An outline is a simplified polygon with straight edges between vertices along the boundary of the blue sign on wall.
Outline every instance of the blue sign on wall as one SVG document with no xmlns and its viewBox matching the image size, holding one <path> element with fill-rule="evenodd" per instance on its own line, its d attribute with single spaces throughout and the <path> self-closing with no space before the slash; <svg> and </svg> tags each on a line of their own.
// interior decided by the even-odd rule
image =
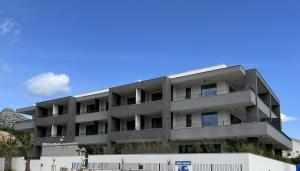
<svg viewBox="0 0 300 171">
<path fill-rule="evenodd" d="M 300 164 L 296 164 L 296 171 L 300 171 Z"/>
<path fill-rule="evenodd" d="M 192 171 L 192 168 L 191 161 L 175 161 L 175 171 Z"/>
</svg>

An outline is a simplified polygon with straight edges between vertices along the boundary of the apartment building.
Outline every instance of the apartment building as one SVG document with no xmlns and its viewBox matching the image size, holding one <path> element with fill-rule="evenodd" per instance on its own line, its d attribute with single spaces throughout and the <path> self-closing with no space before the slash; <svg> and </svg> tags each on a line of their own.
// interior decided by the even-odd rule
<svg viewBox="0 0 300 171">
<path fill-rule="evenodd" d="M 191 152 L 192 144 L 201 140 L 213 140 L 216 146 L 227 141 L 244 141 L 262 144 L 271 149 L 277 154 L 281 154 L 282 150 L 292 149 L 292 140 L 281 131 L 280 103 L 278 98 L 256 69 L 245 70 L 241 65 L 228 67 L 225 64 L 186 72 L 132 83 L 94 92 L 40 102 L 34 106 L 18 109 L 17 112 L 32 115 L 32 120 L 16 124 L 14 129 L 32 131 L 35 138 L 39 140 L 35 145 L 35 155 L 39 157 L 41 149 L 41 143 L 56 143 L 63 136 L 65 142 L 76 142 L 83 146 L 96 146 L 101 151 L 106 150 L 112 152 L 121 153 L 123 144 L 159 142 L 163 144 L 179 143 L 179 146 L 172 146 L 172 152 Z"/>
</svg>

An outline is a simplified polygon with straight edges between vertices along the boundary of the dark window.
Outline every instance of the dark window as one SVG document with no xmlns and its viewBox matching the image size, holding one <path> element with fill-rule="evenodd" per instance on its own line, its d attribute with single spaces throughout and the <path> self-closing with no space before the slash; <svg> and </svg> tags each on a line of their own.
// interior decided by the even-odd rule
<svg viewBox="0 0 300 171">
<path fill-rule="evenodd" d="M 233 115 L 231 115 L 231 124 L 240 124 L 241 122 L 241 120 L 240 119 Z"/>
<path fill-rule="evenodd" d="M 152 128 L 162 128 L 162 118 L 152 118 Z"/>
<path fill-rule="evenodd" d="M 173 117 L 173 112 L 171 112 L 171 129 L 173 129 L 173 119 L 174 115 Z"/>
<path fill-rule="evenodd" d="M 145 91 L 141 90 L 141 103 L 144 103 L 145 101 Z"/>
<path fill-rule="evenodd" d="M 145 117 L 143 116 L 141 116 L 141 129 L 144 129 L 145 127 Z"/>
<path fill-rule="evenodd" d="M 162 98 L 162 93 L 160 92 L 161 93 L 156 93 L 152 94 L 152 101 L 161 100 Z"/>
<path fill-rule="evenodd" d="M 115 119 L 116 121 L 116 131 L 120 131 L 120 119 Z"/>
<path fill-rule="evenodd" d="M 47 117 L 48 115 L 48 108 L 40 108 L 41 113 L 41 117 Z"/>
<path fill-rule="evenodd" d="M 89 135 L 97 135 L 98 133 L 98 123 L 96 120 L 93 125 L 90 125 L 86 126 L 86 133 L 87 137 Z"/>
<path fill-rule="evenodd" d="M 135 121 L 134 120 L 132 121 L 127 121 L 127 130 L 135 130 Z"/>
<path fill-rule="evenodd" d="M 40 129 L 41 133 L 40 136 L 42 137 L 46 137 L 47 133 L 47 129 L 45 127 L 41 127 Z"/>
<path fill-rule="evenodd" d="M 99 102 L 100 104 L 99 99 L 95 99 L 95 107 L 94 112 L 99 112 Z"/>
<path fill-rule="evenodd" d="M 171 86 L 171 101 L 173 101 L 173 93 L 174 89 L 173 91 L 173 86 Z"/>
<path fill-rule="evenodd" d="M 79 128 L 80 128 L 78 123 L 77 122 L 75 132 L 75 136 L 79 136 Z"/>
<path fill-rule="evenodd" d="M 229 88 L 229 92 L 235 92 L 237 91 L 230 86 Z"/>
<path fill-rule="evenodd" d="M 105 123 L 105 134 L 109 133 L 108 132 L 108 125 L 109 124 Z"/>
<path fill-rule="evenodd" d="M 109 107 L 109 103 L 107 101 L 105 104 L 105 111 L 108 111 Z"/>
<path fill-rule="evenodd" d="M 116 94 L 116 106 L 120 106 L 121 104 L 121 96 Z"/>
<path fill-rule="evenodd" d="M 78 101 L 76 104 L 76 114 L 79 115 L 80 113 L 80 103 Z"/>
<path fill-rule="evenodd" d="M 136 101 L 135 97 L 131 97 L 127 99 L 127 105 L 135 104 L 136 102 Z"/>
<path fill-rule="evenodd" d="M 201 86 L 201 92 L 202 96 L 213 96 L 217 95 L 217 84 L 215 83 L 212 84 L 204 85 Z"/>
<path fill-rule="evenodd" d="M 210 112 L 208 113 L 203 113 L 202 116 L 202 125 L 203 127 L 210 126 L 218 126 L 218 113 L 216 112 Z"/>
<path fill-rule="evenodd" d="M 58 107 L 58 115 L 62 115 L 64 111 L 64 107 L 60 105 Z"/>
<path fill-rule="evenodd" d="M 62 132 L 63 128 L 61 125 L 57 125 L 57 136 L 62 136 Z"/>
<path fill-rule="evenodd" d="M 192 125 L 191 115 L 189 114 L 187 115 L 186 116 L 186 127 L 191 127 Z"/>
<path fill-rule="evenodd" d="M 192 98 L 191 97 L 191 88 L 186 88 L 186 94 L 185 98 L 188 99 Z"/>
<path fill-rule="evenodd" d="M 87 113 L 94 113 L 95 111 L 95 105 L 93 104 L 89 105 L 87 105 Z"/>
</svg>

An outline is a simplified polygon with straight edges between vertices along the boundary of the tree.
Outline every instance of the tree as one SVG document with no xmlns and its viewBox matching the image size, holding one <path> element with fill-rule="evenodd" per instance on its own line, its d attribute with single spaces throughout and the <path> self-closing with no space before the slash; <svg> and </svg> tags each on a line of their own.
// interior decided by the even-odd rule
<svg viewBox="0 0 300 171">
<path fill-rule="evenodd" d="M 12 171 L 12 157 L 18 153 L 18 148 L 16 139 L 13 136 L 9 135 L 9 137 L 2 137 L 2 139 L 0 141 L 0 151 L 4 157 L 5 159 L 4 164 L 5 162 L 4 171 Z"/>
<path fill-rule="evenodd" d="M 19 132 L 15 133 L 17 140 L 22 144 L 21 151 L 22 155 L 23 155 L 26 162 L 25 165 L 25 171 L 30 171 L 30 164 L 31 154 L 32 150 L 33 138 L 31 134 L 32 133 L 26 132 Z"/>
</svg>

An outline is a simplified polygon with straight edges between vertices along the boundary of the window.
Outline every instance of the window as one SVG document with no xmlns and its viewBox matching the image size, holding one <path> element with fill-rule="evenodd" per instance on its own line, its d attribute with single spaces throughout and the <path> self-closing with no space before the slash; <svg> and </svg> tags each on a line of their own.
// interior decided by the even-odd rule
<svg viewBox="0 0 300 171">
<path fill-rule="evenodd" d="M 218 113 L 216 112 L 210 112 L 208 113 L 203 113 L 202 116 L 202 125 L 203 127 L 210 126 L 218 126 Z"/>
<path fill-rule="evenodd" d="M 107 134 L 108 132 L 108 123 L 105 123 L 105 132 L 103 133 Z"/>
<path fill-rule="evenodd" d="M 47 135 L 47 129 L 45 127 L 41 127 L 40 130 L 41 131 L 40 134 L 41 137 L 46 137 Z"/>
<path fill-rule="evenodd" d="M 75 136 L 79 136 L 79 125 L 80 124 L 76 123 Z"/>
<path fill-rule="evenodd" d="M 215 83 L 212 84 L 204 85 L 201 86 L 201 92 L 202 96 L 213 96 L 217 95 L 217 84 Z"/>
<path fill-rule="evenodd" d="M 152 128 L 162 128 L 162 118 L 152 118 Z"/>
<path fill-rule="evenodd" d="M 115 118 L 117 119 L 115 119 L 116 123 L 116 131 L 120 131 L 120 119 Z"/>
<path fill-rule="evenodd" d="M 133 120 L 131 121 L 127 121 L 127 130 L 135 130 L 135 121 Z"/>
<path fill-rule="evenodd" d="M 60 105 L 58 107 L 58 115 L 62 115 L 64 111 L 64 107 Z"/>
<path fill-rule="evenodd" d="M 93 125 L 90 125 L 86 126 L 86 133 L 87 137 L 89 135 L 97 135 L 98 133 L 98 123 L 96 120 Z"/>
<path fill-rule="evenodd" d="M 131 97 L 127 99 L 127 105 L 135 104 L 136 102 L 136 101 L 135 97 Z"/>
<path fill-rule="evenodd" d="M 191 115 L 189 114 L 187 115 L 186 116 L 186 127 L 191 127 L 192 126 Z"/>
<path fill-rule="evenodd" d="M 145 127 L 145 117 L 143 116 L 141 116 L 141 129 L 144 129 Z"/>
<path fill-rule="evenodd" d="M 156 93 L 152 94 L 152 101 L 161 100 L 162 98 L 162 93 L 160 92 L 158 93 Z"/>
<path fill-rule="evenodd" d="M 105 102 L 105 111 L 108 111 L 109 107 L 109 103 L 107 102 Z"/>
<path fill-rule="evenodd" d="M 192 98 L 191 97 L 191 88 L 186 88 L 186 94 L 185 98 L 188 99 Z"/>
<path fill-rule="evenodd" d="M 62 136 L 62 131 L 63 127 L 61 125 L 57 125 L 57 136 Z"/>
<path fill-rule="evenodd" d="M 241 122 L 241 120 L 240 119 L 233 115 L 231 115 L 231 124 L 240 124 Z"/>
<path fill-rule="evenodd" d="M 95 112 L 95 105 L 93 104 L 89 105 L 87 105 L 87 113 L 91 113 Z"/>
</svg>

